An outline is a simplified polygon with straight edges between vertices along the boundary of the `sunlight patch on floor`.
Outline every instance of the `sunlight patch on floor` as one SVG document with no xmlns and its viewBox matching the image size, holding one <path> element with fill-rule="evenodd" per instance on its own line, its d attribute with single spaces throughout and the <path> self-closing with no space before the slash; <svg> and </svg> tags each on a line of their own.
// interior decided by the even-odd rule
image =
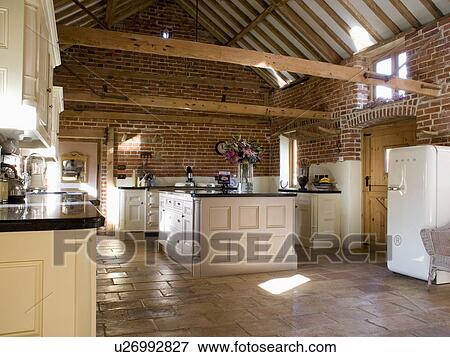
<svg viewBox="0 0 450 357">
<path fill-rule="evenodd" d="M 277 278 L 271 279 L 260 284 L 258 286 L 272 294 L 277 295 L 281 294 L 304 284 L 310 281 L 310 279 L 300 274 L 297 274 L 290 277 L 281 278 Z"/>
</svg>

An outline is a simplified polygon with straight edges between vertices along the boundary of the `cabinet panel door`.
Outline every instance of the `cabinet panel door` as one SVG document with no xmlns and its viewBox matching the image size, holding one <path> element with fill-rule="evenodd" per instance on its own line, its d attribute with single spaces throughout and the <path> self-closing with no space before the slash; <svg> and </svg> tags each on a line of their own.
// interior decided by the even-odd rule
<svg viewBox="0 0 450 357">
<path fill-rule="evenodd" d="M 39 90 L 38 105 L 38 119 L 41 127 L 42 127 L 47 131 L 48 122 L 49 100 L 48 101 L 49 95 L 48 91 L 49 87 L 49 78 L 50 56 L 48 49 L 48 45 L 49 35 L 47 24 L 46 24 L 44 15 L 42 12 L 41 17 L 40 27 L 39 50 L 39 69 L 38 86 Z"/>
<path fill-rule="evenodd" d="M 23 99 L 24 103 L 36 107 L 38 102 L 39 92 L 38 84 L 39 66 L 39 53 L 40 39 L 39 35 L 41 28 L 41 12 L 37 4 L 25 2 L 25 16 L 24 39 L 24 43 L 23 86 Z"/>
<path fill-rule="evenodd" d="M 2 113 L 7 113 L 11 115 L 17 110 L 17 106 L 22 105 L 22 93 L 23 65 L 22 61 L 23 55 L 23 49 L 24 9 L 23 2 L 15 0 L 0 0 L 0 103 L 2 103 Z M 3 128 L 14 128 L 17 124 L 13 118 L 10 121 L 1 123 Z"/>
<path fill-rule="evenodd" d="M 125 192 L 124 209 L 124 225 L 126 230 L 145 230 L 145 203 L 144 205 L 145 191 L 143 190 L 138 190 L 134 192 L 130 190 L 129 192 Z"/>
</svg>

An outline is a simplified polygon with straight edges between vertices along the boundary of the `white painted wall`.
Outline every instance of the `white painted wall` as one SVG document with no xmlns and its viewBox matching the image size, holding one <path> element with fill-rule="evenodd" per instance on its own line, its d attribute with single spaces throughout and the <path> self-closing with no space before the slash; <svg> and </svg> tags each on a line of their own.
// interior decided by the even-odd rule
<svg viewBox="0 0 450 357">
<path fill-rule="evenodd" d="M 359 161 L 354 160 L 348 161 L 312 165 L 310 169 L 310 181 L 315 175 L 326 174 L 337 182 L 337 187 L 342 191 L 341 198 L 341 237 L 344 237 L 349 234 L 358 234 L 362 232 L 362 211 L 361 162 Z"/>
</svg>

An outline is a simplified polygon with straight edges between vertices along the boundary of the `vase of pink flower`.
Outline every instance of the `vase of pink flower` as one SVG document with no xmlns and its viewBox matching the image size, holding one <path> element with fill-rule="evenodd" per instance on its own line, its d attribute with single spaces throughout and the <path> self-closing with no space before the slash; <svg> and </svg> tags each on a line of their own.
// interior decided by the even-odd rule
<svg viewBox="0 0 450 357">
<path fill-rule="evenodd" d="M 224 158 L 230 163 L 238 165 L 238 188 L 240 192 L 253 192 L 253 169 L 255 165 L 261 161 L 260 157 L 263 151 L 261 144 L 257 140 L 251 139 L 244 139 L 239 136 L 235 136 L 230 140 L 226 142 L 225 147 Z"/>
</svg>

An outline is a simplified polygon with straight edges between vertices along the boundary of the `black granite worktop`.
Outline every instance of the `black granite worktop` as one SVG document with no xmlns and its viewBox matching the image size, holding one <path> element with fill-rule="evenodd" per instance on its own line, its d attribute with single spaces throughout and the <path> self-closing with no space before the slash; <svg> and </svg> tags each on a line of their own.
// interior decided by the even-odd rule
<svg viewBox="0 0 450 357">
<path fill-rule="evenodd" d="M 284 192 L 303 193 L 307 193 L 322 194 L 341 193 L 341 191 L 339 190 L 318 190 L 312 189 L 303 190 L 296 188 L 291 188 L 281 189 L 281 188 L 277 190 L 280 192 Z"/>
<path fill-rule="evenodd" d="M 103 226 L 105 220 L 103 216 L 89 200 L 74 201 L 71 196 L 63 193 L 46 193 L 48 194 L 27 195 L 24 204 L 0 204 L 0 232 L 25 231 L 62 230 L 97 228 Z"/>
</svg>

